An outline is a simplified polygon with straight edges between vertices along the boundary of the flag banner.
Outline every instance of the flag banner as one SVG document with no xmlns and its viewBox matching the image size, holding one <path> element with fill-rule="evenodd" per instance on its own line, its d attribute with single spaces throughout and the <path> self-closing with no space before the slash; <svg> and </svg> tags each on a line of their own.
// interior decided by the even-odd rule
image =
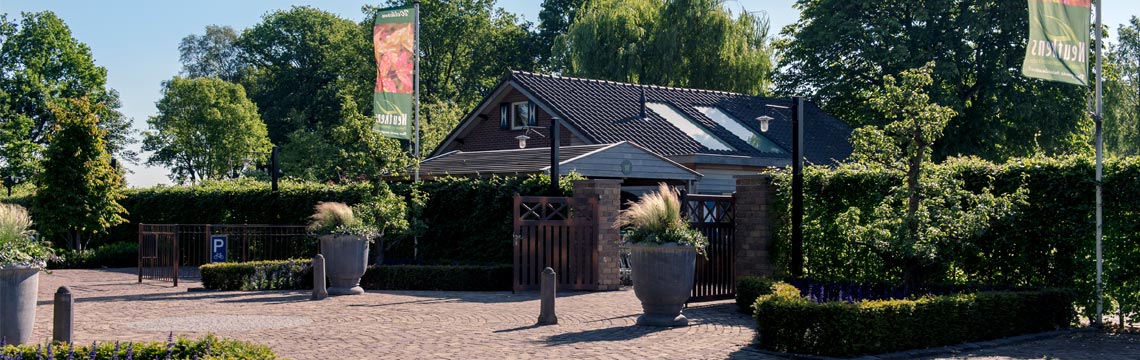
<svg viewBox="0 0 1140 360">
<path fill-rule="evenodd" d="M 377 72 L 373 103 L 376 122 L 374 128 L 387 138 L 413 139 L 412 121 L 414 116 L 413 109 L 414 72 L 415 10 L 413 6 L 406 6 L 379 10 L 375 16 L 373 32 L 373 41 Z"/>
<path fill-rule="evenodd" d="M 1024 76 L 1085 86 L 1088 86 L 1088 63 L 1091 5 L 1091 0 L 1028 0 L 1029 20 L 1029 38 L 1022 70 Z"/>
</svg>

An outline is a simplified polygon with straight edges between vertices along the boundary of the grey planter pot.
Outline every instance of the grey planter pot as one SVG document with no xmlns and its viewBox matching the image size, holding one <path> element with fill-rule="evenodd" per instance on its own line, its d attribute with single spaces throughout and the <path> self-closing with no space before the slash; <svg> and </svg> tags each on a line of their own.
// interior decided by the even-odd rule
<svg viewBox="0 0 1140 360">
<path fill-rule="evenodd" d="M 34 268 L 23 266 L 6 265 L 0 267 L 0 337 L 5 338 L 8 344 L 27 344 L 31 339 L 35 320 L 38 292 L 38 276 L 40 271 Z"/>
<path fill-rule="evenodd" d="M 641 301 L 644 312 L 637 320 L 637 325 L 656 326 L 687 326 L 688 320 L 681 312 L 684 305 L 689 298 L 694 281 L 696 254 L 695 248 L 673 244 L 659 245 L 642 245 L 630 244 L 630 264 L 635 295 Z"/>
<path fill-rule="evenodd" d="M 369 243 L 359 236 L 349 235 L 326 235 L 320 237 L 321 252 L 326 261 L 326 270 L 329 280 L 328 295 L 356 295 L 363 294 L 364 290 L 359 286 L 360 280 L 367 268 L 368 252 Z"/>
</svg>

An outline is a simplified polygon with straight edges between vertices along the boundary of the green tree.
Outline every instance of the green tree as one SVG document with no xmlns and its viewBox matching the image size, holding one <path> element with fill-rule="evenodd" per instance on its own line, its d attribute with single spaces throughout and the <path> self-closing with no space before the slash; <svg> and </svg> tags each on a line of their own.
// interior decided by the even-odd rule
<svg viewBox="0 0 1140 360">
<path fill-rule="evenodd" d="M 1118 31 L 1120 38 L 1108 51 L 1105 58 L 1105 75 L 1103 92 L 1104 112 L 1104 133 L 1105 149 L 1108 154 L 1119 156 L 1140 156 L 1140 18 L 1133 16 L 1128 24 L 1122 24 Z"/>
<path fill-rule="evenodd" d="M 752 94 L 766 94 L 770 85 L 772 56 L 767 33 L 767 18 L 743 11 L 735 17 L 720 1 L 708 0 L 663 1 L 649 0 L 628 1 L 600 0 L 586 3 L 576 14 L 566 33 L 555 41 L 555 50 L 564 61 L 565 72 L 575 76 L 648 84 L 721 90 Z"/>
<path fill-rule="evenodd" d="M 106 69 L 95 64 L 89 47 L 74 38 L 66 24 L 51 11 L 34 13 L 22 13 L 19 23 L 9 20 L 6 14 L 0 15 L 0 113 L 5 115 L 0 121 L 0 132 L 6 141 L 0 152 L 0 163 L 3 167 L 3 175 L 26 176 L 34 171 L 57 121 L 51 107 L 61 105 L 67 99 L 86 97 L 104 106 L 98 107 L 99 125 L 105 132 L 104 144 L 108 151 L 120 159 L 132 162 L 137 161 L 137 154 L 125 147 L 135 141 L 131 136 L 130 121 L 117 110 L 120 105 L 117 92 L 106 87 Z"/>
<path fill-rule="evenodd" d="M 110 164 L 111 158 L 104 145 L 105 131 L 98 127 L 99 115 L 107 111 L 104 104 L 92 103 L 87 98 L 69 99 L 65 105 L 52 105 L 54 121 L 43 163 L 43 171 L 36 175 L 35 181 L 38 189 L 32 200 L 33 216 L 43 232 L 52 239 L 62 239 L 69 249 L 82 250 L 86 247 L 91 235 L 102 233 L 112 226 L 125 222 L 126 210 L 117 202 L 124 198 L 122 177 Z"/>
<path fill-rule="evenodd" d="M 244 166 L 247 162 L 264 163 L 272 146 L 268 139 L 265 125 L 259 117 L 256 105 L 248 99 L 242 86 L 214 78 L 197 78 L 191 79 L 176 77 L 164 83 L 163 98 L 157 103 L 158 113 L 147 121 L 151 130 L 144 132 L 143 149 L 154 153 L 147 160 L 148 165 L 163 165 L 171 170 L 171 179 L 179 183 L 226 178 L 236 169 Z"/>
<path fill-rule="evenodd" d="M 575 17 L 578 10 L 585 6 L 586 0 L 543 0 L 538 16 L 539 23 L 536 35 L 538 58 L 538 67 L 545 71 L 553 71 L 558 69 L 566 62 L 558 56 L 558 52 L 553 51 L 557 37 L 567 32 Z"/>
<path fill-rule="evenodd" d="M 777 76 L 776 83 L 780 92 L 807 96 L 819 102 L 824 109 L 855 126 L 885 124 L 883 112 L 871 106 L 872 89 L 881 88 L 883 75 L 891 75 L 935 60 L 937 64 L 932 73 L 934 85 L 928 90 L 933 100 L 954 110 L 958 114 L 948 123 L 943 140 L 935 145 L 935 158 L 941 159 L 952 155 L 975 155 L 992 160 L 1035 154 L 1086 153 L 1090 151 L 1092 121 L 1086 111 L 1087 88 L 1027 78 L 1020 73 L 1028 31 L 1027 5 L 1024 1 L 986 0 L 920 0 L 916 1 L 824 0 L 799 0 L 795 6 L 802 12 L 800 20 L 782 30 L 787 40 L 779 43 L 783 73 Z"/>
<path fill-rule="evenodd" d="M 930 167 L 934 145 L 955 113 L 952 109 L 933 102 L 925 89 L 932 87 L 932 63 L 921 68 L 903 71 L 897 79 L 893 76 L 884 76 L 883 85 L 869 100 L 873 108 L 886 116 L 887 125 L 882 128 L 867 125 L 856 132 L 854 159 L 865 162 L 854 166 L 878 166 L 886 171 L 902 173 L 904 181 L 883 199 L 870 214 L 865 214 L 857 207 L 852 207 L 838 217 L 837 222 L 850 241 L 866 246 L 880 256 L 889 270 L 897 271 L 905 285 L 912 286 L 947 279 L 952 264 L 947 261 L 952 253 L 963 248 L 966 241 L 988 228 L 991 220 L 1011 212 L 1027 196 L 1023 188 L 1011 194 L 994 195 L 989 188 L 976 192 L 965 189 L 963 181 L 952 177 L 948 167 Z"/>
<path fill-rule="evenodd" d="M 240 50 L 236 45 L 238 38 L 237 32 L 229 26 L 208 25 L 203 35 L 189 35 L 183 38 L 179 44 L 180 60 L 182 64 L 182 74 L 189 78 L 200 77 L 213 77 L 232 82 L 237 81 L 242 64 L 240 60 Z"/>
</svg>

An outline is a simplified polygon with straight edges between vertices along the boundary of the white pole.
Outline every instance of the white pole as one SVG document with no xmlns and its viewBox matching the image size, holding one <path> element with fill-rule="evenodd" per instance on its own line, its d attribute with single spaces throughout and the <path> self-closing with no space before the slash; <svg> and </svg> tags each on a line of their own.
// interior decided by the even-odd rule
<svg viewBox="0 0 1140 360">
<path fill-rule="evenodd" d="M 418 183 L 420 181 L 419 177 L 420 145 L 420 122 L 419 118 L 420 102 L 419 79 L 420 45 L 419 41 L 420 25 L 420 10 L 419 8 L 420 2 L 417 0 L 414 3 L 415 18 L 414 51 L 414 66 L 415 78 L 414 82 L 415 102 L 415 148 L 414 152 L 415 170 L 414 181 Z M 413 258 L 418 261 L 418 234 L 414 236 Z M 413 226 L 418 225 L 418 219 L 413 219 Z"/>
<path fill-rule="evenodd" d="M 1096 0 L 1096 24 L 1094 31 L 1096 46 L 1095 52 L 1096 58 L 1095 112 L 1095 135 L 1096 157 L 1095 173 L 1096 189 L 1096 208 L 1095 212 L 1096 222 L 1096 269 L 1097 315 L 1096 324 L 1098 328 L 1102 327 L 1103 309 L 1103 293 L 1102 276 L 1103 272 L 1102 243 L 1102 177 L 1103 145 L 1102 122 L 1103 107 L 1102 98 L 1102 0 Z"/>
</svg>

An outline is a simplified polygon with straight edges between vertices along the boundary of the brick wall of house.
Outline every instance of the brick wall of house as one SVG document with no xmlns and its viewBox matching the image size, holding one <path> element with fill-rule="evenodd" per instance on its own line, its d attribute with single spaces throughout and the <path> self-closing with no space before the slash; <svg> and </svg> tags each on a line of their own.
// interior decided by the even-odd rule
<svg viewBox="0 0 1140 360">
<path fill-rule="evenodd" d="M 511 88 L 506 92 L 504 96 L 491 103 L 487 110 L 481 114 L 486 116 L 486 120 L 474 120 L 477 122 L 469 132 L 461 138 L 462 142 L 456 149 L 467 152 L 474 151 L 517 149 L 519 144 L 515 137 L 523 134 L 524 130 L 500 129 L 500 113 L 499 104 L 503 102 L 510 103 L 514 102 L 529 101 L 526 96 Z M 537 108 L 536 123 L 542 129 L 535 129 L 543 136 L 539 136 L 531 132 L 527 141 L 527 148 L 544 148 L 550 146 L 549 129 L 551 122 L 551 116 L 545 112 L 541 108 Z M 573 135 L 563 126 L 560 132 L 560 146 L 566 146 L 571 145 Z"/>
</svg>

